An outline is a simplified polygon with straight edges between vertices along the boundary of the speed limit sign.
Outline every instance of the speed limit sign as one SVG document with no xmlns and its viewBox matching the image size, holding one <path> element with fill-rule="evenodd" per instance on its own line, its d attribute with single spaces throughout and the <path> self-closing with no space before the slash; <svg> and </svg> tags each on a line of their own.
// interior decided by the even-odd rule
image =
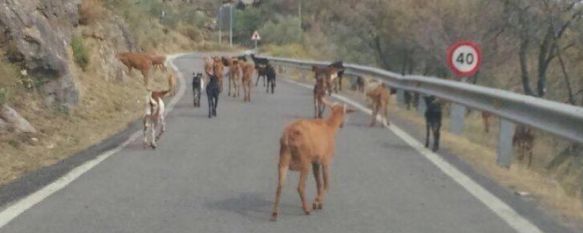
<svg viewBox="0 0 583 233">
<path fill-rule="evenodd" d="M 473 42 L 467 41 L 459 41 L 453 45 L 448 48 L 447 54 L 447 58 L 448 66 L 456 76 L 461 77 L 468 77 L 472 76 L 476 74 L 479 68 L 481 61 L 481 52 L 478 44 Z"/>
</svg>

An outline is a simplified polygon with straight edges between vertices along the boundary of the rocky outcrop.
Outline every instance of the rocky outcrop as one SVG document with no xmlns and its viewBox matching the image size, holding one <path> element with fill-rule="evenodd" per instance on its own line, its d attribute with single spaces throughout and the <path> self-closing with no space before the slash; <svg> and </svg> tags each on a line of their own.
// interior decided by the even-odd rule
<svg viewBox="0 0 583 233">
<path fill-rule="evenodd" d="M 37 131 L 28 121 L 18 114 L 15 110 L 10 107 L 6 105 L 2 105 L 0 108 L 0 132 L 5 131 L 13 131 L 19 133 L 36 133 Z"/>
<path fill-rule="evenodd" d="M 68 49 L 74 27 L 78 25 L 79 16 L 78 9 L 81 0 L 53 0 L 49 1 L 39 0 L 2 0 L 0 4 L 0 47 L 7 48 L 9 61 L 18 63 L 28 70 L 29 74 L 45 83 L 41 88 L 46 96 L 46 104 L 57 104 L 67 108 L 74 106 L 79 102 L 79 92 L 74 81 L 74 76 L 71 70 L 68 53 Z"/>
</svg>

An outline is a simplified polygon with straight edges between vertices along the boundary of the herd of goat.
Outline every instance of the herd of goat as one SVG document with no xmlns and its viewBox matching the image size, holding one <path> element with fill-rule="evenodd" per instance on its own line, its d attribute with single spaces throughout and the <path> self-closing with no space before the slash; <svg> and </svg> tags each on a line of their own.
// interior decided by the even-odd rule
<svg viewBox="0 0 583 233">
<path fill-rule="evenodd" d="M 322 209 L 325 196 L 329 188 L 330 165 L 335 153 L 335 136 L 338 129 L 343 127 L 345 115 L 356 111 L 345 104 L 331 102 L 325 97 L 342 90 L 342 81 L 345 68 L 341 60 L 326 66 L 312 66 L 315 80 L 313 91 L 314 119 L 302 119 L 292 122 L 285 128 L 280 140 L 280 147 L 278 167 L 278 181 L 272 215 L 272 220 L 277 220 L 280 197 L 283 185 L 288 170 L 297 171 L 301 174 L 297 190 L 299 194 L 303 210 L 307 215 L 312 210 Z M 205 57 L 203 71 L 193 73 L 192 86 L 194 107 L 200 107 L 201 91 L 206 90 L 208 105 L 208 118 L 216 117 L 219 97 L 223 90 L 223 81 L 225 74 L 225 68 L 228 68 L 228 96 L 238 98 L 242 87 L 244 102 L 251 102 L 252 77 L 257 72 L 256 87 L 261 79 L 267 93 L 274 94 L 276 85 L 276 71 L 267 59 L 257 57 L 251 54 L 252 63 L 248 62 L 245 56 L 233 57 Z M 156 143 L 165 131 L 164 111 L 165 111 L 164 97 L 175 94 L 176 80 L 172 72 L 168 75 L 168 89 L 156 91 L 148 89 L 149 74 L 151 69 L 157 69 L 166 72 L 166 57 L 162 55 L 142 53 L 128 53 L 117 54 L 118 59 L 131 70 L 138 69 L 144 77 L 144 82 L 148 90 L 145 114 L 143 118 L 144 146 L 157 147 Z M 374 128 L 380 113 L 383 126 L 388 126 L 388 104 L 390 95 L 396 93 L 381 82 L 365 89 L 365 79 L 357 76 L 354 90 L 364 93 L 371 104 L 373 112 L 370 126 Z M 432 151 L 438 150 L 439 146 L 443 101 L 433 96 L 427 96 L 422 98 L 426 105 L 425 115 L 426 125 L 426 147 L 430 147 L 430 138 L 433 137 Z M 532 150 L 534 138 L 533 132 L 528 127 L 518 126 L 512 144 L 519 146 L 521 161 L 527 153 L 529 167 L 532 160 Z M 307 204 L 305 193 L 305 184 L 311 168 L 315 178 L 317 194 L 311 208 Z M 484 112 L 482 116 L 486 132 L 488 131 L 491 114 Z M 327 107 L 331 113 L 324 119 L 323 114 Z M 156 128 L 160 129 L 156 135 Z"/>
</svg>

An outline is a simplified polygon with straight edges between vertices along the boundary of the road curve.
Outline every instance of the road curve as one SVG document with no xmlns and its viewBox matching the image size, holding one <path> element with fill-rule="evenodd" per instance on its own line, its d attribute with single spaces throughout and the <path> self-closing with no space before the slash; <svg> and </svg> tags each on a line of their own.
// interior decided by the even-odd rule
<svg viewBox="0 0 583 233">
<path fill-rule="evenodd" d="M 167 118 L 167 131 L 156 150 L 143 150 L 141 139 L 136 140 L 65 187 L 31 208 L 0 229 L 1 233 L 130 232 L 148 233 L 171 232 L 394 232 L 485 232 L 516 232 L 509 225 L 398 137 L 384 128 L 368 129 L 369 116 L 359 112 L 352 115 L 337 136 L 337 154 L 332 168 L 331 188 L 323 210 L 306 217 L 301 209 L 296 189 L 298 178 L 296 173 L 289 173 L 282 196 L 281 211 L 278 222 L 269 222 L 276 183 L 276 165 L 279 146 L 278 140 L 286 124 L 300 117 L 311 117 L 313 113 L 311 91 L 289 83 L 279 81 L 275 95 L 266 94 L 262 87 L 253 90 L 251 105 L 221 94 L 218 109 L 218 118 L 207 119 L 206 96 L 202 99 L 203 108 L 193 109 L 190 90 L 182 97 Z M 189 83 L 192 72 L 201 70 L 201 60 L 195 56 L 186 56 L 177 59 L 175 63 Z M 307 188 L 310 202 L 315 194 L 313 178 L 309 178 Z"/>
</svg>

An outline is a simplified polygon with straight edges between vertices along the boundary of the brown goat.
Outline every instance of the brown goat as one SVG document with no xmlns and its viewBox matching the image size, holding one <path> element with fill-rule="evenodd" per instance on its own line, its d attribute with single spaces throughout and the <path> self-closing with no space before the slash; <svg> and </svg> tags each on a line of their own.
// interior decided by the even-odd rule
<svg viewBox="0 0 583 233">
<path fill-rule="evenodd" d="M 323 100 L 326 94 L 326 86 L 325 81 L 327 80 L 323 77 L 319 77 L 316 81 L 313 91 L 314 111 L 314 118 L 322 118 L 323 113 L 325 109 L 325 106 Z"/>
<path fill-rule="evenodd" d="M 312 70 L 315 74 L 315 78 L 318 79 L 322 76 L 325 78 L 326 88 L 327 92 L 328 90 L 328 95 L 331 95 L 334 82 L 334 81 L 338 76 L 338 69 L 335 67 L 326 66 L 324 67 L 313 65 Z"/>
<path fill-rule="evenodd" d="M 232 59 L 229 66 L 229 90 L 228 95 L 231 96 L 231 91 L 233 88 L 232 96 L 237 98 L 240 94 L 240 87 L 241 67 L 238 60 L 234 59 Z"/>
<path fill-rule="evenodd" d="M 224 66 L 220 57 L 213 57 L 213 70 L 215 75 L 216 75 L 219 82 L 219 92 L 221 93 L 223 89 L 224 68 Z"/>
<path fill-rule="evenodd" d="M 214 60 L 212 58 L 208 57 L 207 57 L 205 58 L 204 59 L 204 67 L 205 73 L 208 77 L 208 74 L 213 74 L 214 76 Z"/>
<path fill-rule="evenodd" d="M 126 52 L 124 53 L 120 53 L 115 56 L 128 68 L 130 74 L 133 67 L 134 68 L 138 70 L 142 73 L 146 87 L 148 86 L 149 78 L 149 72 L 152 66 L 152 62 L 149 56 L 145 54 L 139 53 Z"/>
<path fill-rule="evenodd" d="M 278 170 L 278 181 L 272 215 L 272 221 L 277 220 L 280 199 L 282 188 L 284 184 L 288 169 L 294 171 L 300 171 L 300 178 L 297 190 L 299 194 L 304 212 L 307 216 L 311 211 L 306 203 L 305 188 L 306 180 L 309 174 L 310 167 L 312 168 L 316 182 L 317 194 L 312 206 L 314 210 L 323 208 L 324 198 L 329 189 L 329 183 L 330 167 L 335 151 L 335 138 L 337 130 L 343 126 L 345 115 L 354 111 L 346 106 L 346 104 L 330 104 L 325 100 L 322 101 L 331 109 L 331 115 L 326 119 L 301 119 L 291 123 L 286 127 L 280 140 L 280 148 Z M 323 171 L 323 186 L 320 172 L 320 167 Z"/>
<path fill-rule="evenodd" d="M 369 127 L 373 127 L 376 123 L 379 112 L 382 114 L 383 120 L 383 125 L 387 126 L 389 125 L 388 118 L 388 105 L 390 94 L 386 87 L 385 83 L 381 83 L 380 85 L 366 94 L 368 98 L 372 101 L 372 106 L 373 110 L 372 119 Z"/>
<path fill-rule="evenodd" d="M 528 157 L 528 167 L 530 167 L 532 162 L 533 151 L 535 136 L 530 127 L 523 125 L 518 125 L 515 130 L 515 132 L 512 140 L 513 146 L 517 146 L 519 151 L 519 155 L 518 159 L 521 161 L 524 159 L 525 155 Z"/>
<path fill-rule="evenodd" d="M 243 75 L 242 76 L 242 83 L 244 94 L 244 102 L 251 102 L 252 77 L 255 69 L 253 64 L 240 61 L 240 65 L 242 70 Z"/>
<path fill-rule="evenodd" d="M 157 68 L 162 71 L 166 72 L 167 70 L 167 68 L 165 66 L 166 56 L 164 55 L 153 54 L 149 54 L 150 60 L 151 58 L 153 68 L 155 69 Z"/>
</svg>

